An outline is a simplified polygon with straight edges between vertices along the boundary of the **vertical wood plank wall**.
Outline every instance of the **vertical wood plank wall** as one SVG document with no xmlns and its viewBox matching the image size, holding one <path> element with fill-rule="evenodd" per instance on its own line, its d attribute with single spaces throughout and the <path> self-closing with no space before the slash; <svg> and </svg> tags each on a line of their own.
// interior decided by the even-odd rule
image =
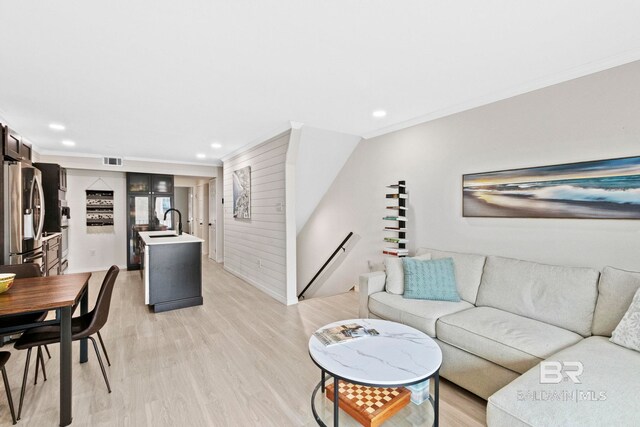
<svg viewBox="0 0 640 427">
<path fill-rule="evenodd" d="M 286 304 L 286 235 L 285 212 L 285 165 L 290 135 L 289 131 L 224 161 L 224 268 L 281 302 Z M 246 167 L 251 166 L 251 219 L 237 219 L 233 217 L 233 171 Z"/>
</svg>

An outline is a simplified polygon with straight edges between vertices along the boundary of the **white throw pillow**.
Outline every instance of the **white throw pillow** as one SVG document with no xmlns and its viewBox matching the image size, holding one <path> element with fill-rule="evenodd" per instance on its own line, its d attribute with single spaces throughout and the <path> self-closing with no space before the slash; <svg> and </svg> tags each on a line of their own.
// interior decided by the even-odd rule
<svg viewBox="0 0 640 427">
<path fill-rule="evenodd" d="M 638 289 L 635 294 L 629 308 L 618 325 L 613 332 L 610 341 L 621 346 L 637 351 L 640 351 L 640 289 Z"/>
<path fill-rule="evenodd" d="M 400 295 L 404 294 L 404 272 L 402 258 L 398 257 L 386 257 L 384 260 L 386 275 L 386 283 L 385 288 L 388 293 Z M 432 254 L 428 253 L 413 258 L 421 260 L 430 260 Z"/>
</svg>

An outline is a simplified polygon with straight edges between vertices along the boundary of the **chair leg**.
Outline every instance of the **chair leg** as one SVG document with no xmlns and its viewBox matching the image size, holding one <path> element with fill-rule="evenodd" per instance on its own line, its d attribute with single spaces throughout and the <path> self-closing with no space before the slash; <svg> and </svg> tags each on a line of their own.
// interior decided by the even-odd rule
<svg viewBox="0 0 640 427">
<path fill-rule="evenodd" d="M 16 420 L 12 396 L 5 367 L 3 365 L 1 369 L 8 402 L 12 418 L 13 424 L 15 425 L 17 421 Z"/>
<path fill-rule="evenodd" d="M 47 381 L 46 374 L 44 363 L 44 359 L 43 355 L 42 346 L 38 346 L 37 352 L 36 367 L 36 371 L 34 383 L 34 386 L 37 385 L 38 375 L 39 369 L 38 371 L 39 366 L 41 366 L 43 375 L 44 377 L 44 381 Z"/>
<path fill-rule="evenodd" d="M 34 383 L 34 385 L 37 385 L 38 375 L 38 368 L 40 365 L 42 369 L 42 373 L 45 381 L 47 380 L 46 373 L 46 371 L 44 363 L 44 358 L 41 346 L 38 346 L 37 354 L 36 371 Z"/>
<path fill-rule="evenodd" d="M 93 344 L 97 357 L 98 360 L 107 386 L 108 392 L 111 393 L 111 389 L 110 386 L 106 372 L 99 350 L 96 342 L 94 338 L 90 336 L 90 337 L 87 338 L 90 339 Z"/>
<path fill-rule="evenodd" d="M 49 359 L 51 359 L 51 355 L 47 345 L 44 345 L 44 347 Z"/>
<path fill-rule="evenodd" d="M 42 353 L 41 348 L 39 345 L 37 349 L 36 362 L 36 369 L 35 373 L 34 386 L 37 385 L 37 382 L 40 364 L 40 360 L 42 356 Z"/>
<path fill-rule="evenodd" d="M 24 397 L 27 379 L 30 360 L 32 348 L 27 349 L 27 353 L 23 378 L 20 397 L 18 412 L 17 420 L 20 420 Z"/>
<path fill-rule="evenodd" d="M 98 330 L 97 334 L 102 348 L 106 359 L 109 367 L 110 366 L 111 366 L 110 360 L 104 343 L 100 333 Z"/>
<path fill-rule="evenodd" d="M 44 352 L 40 351 L 41 356 L 40 359 L 41 364 L 42 372 L 44 379 L 44 381 L 47 381 L 46 371 L 44 361 Z"/>
</svg>

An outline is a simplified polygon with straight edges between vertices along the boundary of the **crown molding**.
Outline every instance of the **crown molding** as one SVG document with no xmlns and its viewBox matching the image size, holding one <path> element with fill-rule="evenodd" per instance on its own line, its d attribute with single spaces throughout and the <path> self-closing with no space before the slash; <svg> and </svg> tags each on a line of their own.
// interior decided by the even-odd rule
<svg viewBox="0 0 640 427">
<path fill-rule="evenodd" d="M 169 164 L 178 164 L 200 166 L 206 166 L 217 167 L 222 166 L 222 161 L 218 159 L 211 163 L 179 161 L 168 161 L 165 159 L 161 159 L 138 157 L 121 156 L 110 154 L 99 155 L 91 153 L 84 153 L 70 152 L 51 150 L 44 151 L 38 151 L 39 156 L 54 156 L 78 158 L 93 158 L 100 159 L 104 157 L 121 157 L 123 160 L 143 162 Z"/>
<path fill-rule="evenodd" d="M 519 85 L 494 92 L 488 95 L 432 112 L 373 131 L 363 134 L 363 139 L 370 139 L 458 113 L 513 97 L 575 79 L 640 60 L 640 48 L 594 61 L 537 79 L 532 80 Z"/>
</svg>

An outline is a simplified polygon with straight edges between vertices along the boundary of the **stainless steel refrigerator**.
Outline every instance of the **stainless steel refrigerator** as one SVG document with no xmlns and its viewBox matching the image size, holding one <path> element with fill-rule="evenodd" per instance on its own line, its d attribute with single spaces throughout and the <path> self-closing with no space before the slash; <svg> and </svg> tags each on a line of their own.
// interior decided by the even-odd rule
<svg viewBox="0 0 640 427">
<path fill-rule="evenodd" d="M 42 267 L 43 260 L 42 241 L 44 222 L 44 197 L 42 183 L 41 172 L 29 163 L 23 162 L 6 162 L 4 166 L 4 180 L 5 186 L 4 190 L 6 214 L 4 218 L 4 228 L 5 232 L 4 249 L 5 258 L 3 264 L 12 264 L 35 263 Z"/>
</svg>

